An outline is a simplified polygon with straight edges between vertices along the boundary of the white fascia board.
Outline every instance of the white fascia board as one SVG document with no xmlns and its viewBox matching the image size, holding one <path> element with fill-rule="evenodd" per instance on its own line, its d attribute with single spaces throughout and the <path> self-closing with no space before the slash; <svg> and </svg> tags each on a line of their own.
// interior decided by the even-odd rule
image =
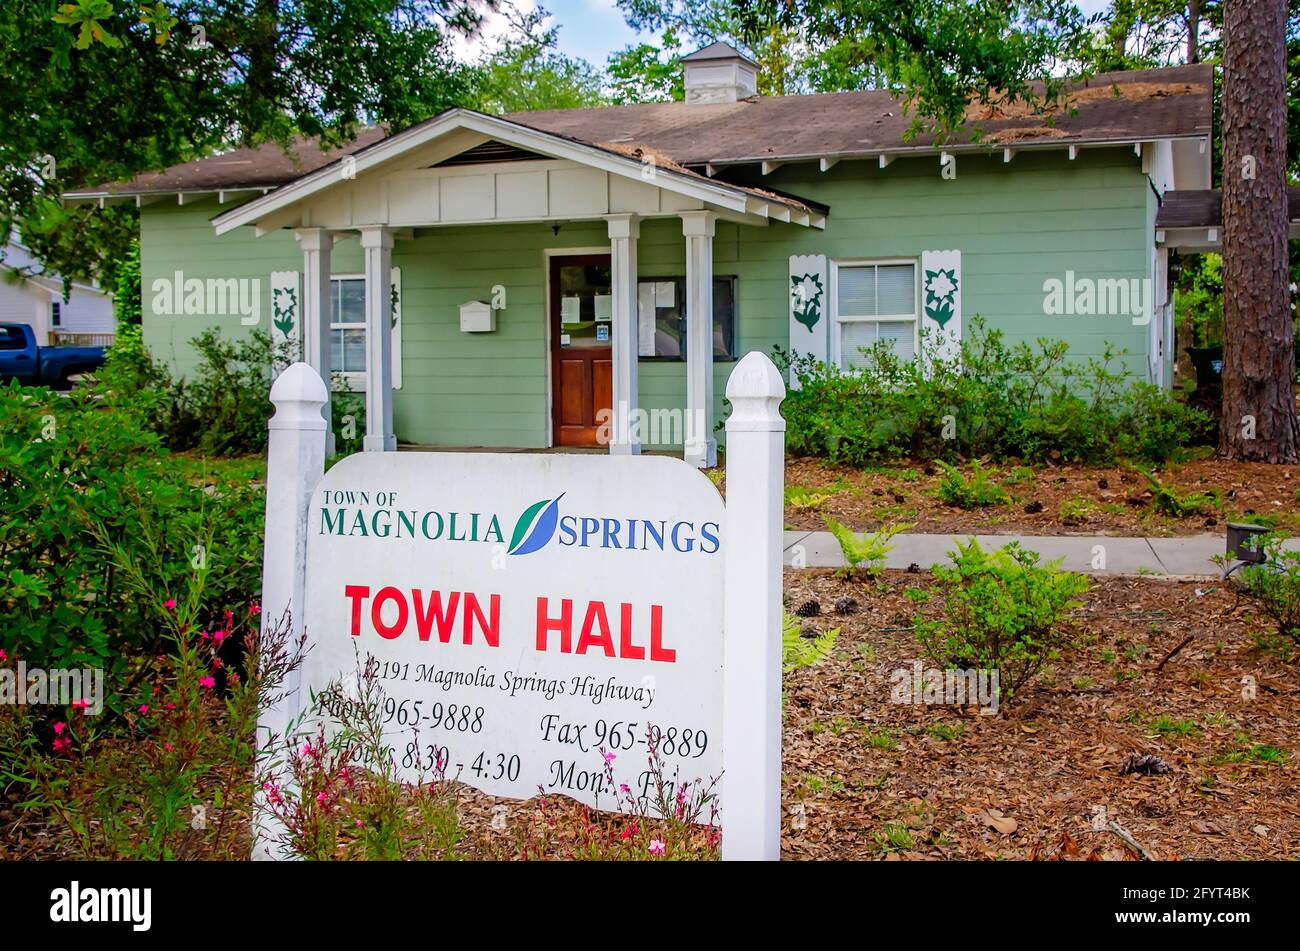
<svg viewBox="0 0 1300 951">
<path fill-rule="evenodd" d="M 454 109 L 440 117 L 392 136 L 353 155 L 356 178 L 412 149 L 457 129 L 468 129 L 517 147 L 555 158 L 566 159 L 630 179 L 641 181 L 643 165 L 639 160 L 545 133 L 502 119 L 462 109 Z M 245 205 L 217 217 L 212 221 L 216 234 L 222 235 L 310 197 L 339 182 L 336 161 Z M 746 210 L 748 198 L 733 188 L 696 179 L 667 168 L 657 168 L 656 187 L 741 212 Z"/>
</svg>

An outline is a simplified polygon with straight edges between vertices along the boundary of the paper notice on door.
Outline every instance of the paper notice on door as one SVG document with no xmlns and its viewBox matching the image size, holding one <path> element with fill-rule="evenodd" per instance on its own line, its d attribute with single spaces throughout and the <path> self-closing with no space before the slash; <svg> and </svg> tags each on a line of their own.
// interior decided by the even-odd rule
<svg viewBox="0 0 1300 951">
<path fill-rule="evenodd" d="M 655 356 L 655 341 L 656 323 L 655 300 L 656 285 L 652 283 L 641 283 L 638 287 L 638 352 L 640 356 Z"/>
<path fill-rule="evenodd" d="M 594 295 L 594 308 L 596 321 L 611 321 L 612 317 L 612 295 Z"/>
<path fill-rule="evenodd" d="M 668 282 L 657 282 L 655 286 L 655 302 L 657 307 L 670 308 L 675 307 L 675 283 L 670 281 Z"/>
<path fill-rule="evenodd" d="M 576 296 L 562 298 L 561 313 L 562 322 L 567 323 L 577 323 L 580 319 L 580 298 Z"/>
<path fill-rule="evenodd" d="M 571 341 L 571 338 L 569 334 L 565 333 L 560 335 L 560 343 L 562 347 L 569 346 Z"/>
</svg>

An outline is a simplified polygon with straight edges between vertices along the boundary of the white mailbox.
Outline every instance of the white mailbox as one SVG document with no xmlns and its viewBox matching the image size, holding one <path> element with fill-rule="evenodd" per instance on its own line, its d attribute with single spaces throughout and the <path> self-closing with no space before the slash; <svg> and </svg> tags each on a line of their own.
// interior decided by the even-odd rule
<svg viewBox="0 0 1300 951">
<path fill-rule="evenodd" d="M 460 320 L 460 331 L 465 332 L 488 332 L 495 331 L 496 313 L 488 303 L 476 300 L 463 303 L 459 308 Z"/>
</svg>

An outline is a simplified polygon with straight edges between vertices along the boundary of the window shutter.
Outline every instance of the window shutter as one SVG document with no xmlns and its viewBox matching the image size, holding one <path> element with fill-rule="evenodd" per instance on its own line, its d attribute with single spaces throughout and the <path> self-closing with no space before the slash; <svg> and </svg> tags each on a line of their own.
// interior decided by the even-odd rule
<svg viewBox="0 0 1300 951">
<path fill-rule="evenodd" d="M 826 317 L 830 299 L 825 255 L 796 255 L 789 258 L 789 342 L 792 355 L 808 355 L 822 362 L 827 361 L 828 345 L 828 326 L 830 322 Z M 791 375 L 791 386 L 797 386 L 797 380 Z"/>
<path fill-rule="evenodd" d="M 393 389 L 400 389 L 402 385 L 402 355 L 401 340 L 402 322 L 401 318 L 402 304 L 401 271 L 400 267 L 391 267 L 392 318 L 391 344 L 392 350 L 392 366 L 391 375 Z"/>
<path fill-rule="evenodd" d="M 300 275 L 298 271 L 277 271 L 270 274 L 271 298 L 271 335 L 273 347 L 273 375 L 277 376 L 289 365 L 302 359 L 302 321 Z"/>
<path fill-rule="evenodd" d="M 935 354 L 939 359 L 950 360 L 960 357 L 960 345 L 962 338 L 962 279 L 960 250 L 922 251 L 921 264 L 921 328 L 926 352 Z"/>
</svg>

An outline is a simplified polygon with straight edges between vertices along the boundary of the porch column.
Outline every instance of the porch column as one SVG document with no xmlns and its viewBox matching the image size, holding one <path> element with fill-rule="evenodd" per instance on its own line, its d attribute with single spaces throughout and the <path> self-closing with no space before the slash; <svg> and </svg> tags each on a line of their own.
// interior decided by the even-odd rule
<svg viewBox="0 0 1300 951">
<path fill-rule="evenodd" d="M 611 454 L 636 454 L 640 452 L 640 435 L 635 426 L 635 411 L 638 405 L 638 329 L 637 240 L 639 236 L 639 219 L 631 213 L 607 216 L 608 230 L 611 246 L 611 275 L 613 303 L 611 341 L 613 424 L 609 448 Z"/>
<path fill-rule="evenodd" d="M 683 234 L 686 240 L 686 290 L 687 412 L 684 428 L 685 439 L 684 460 L 698 468 L 716 466 L 717 443 L 713 433 L 713 242 L 716 214 L 705 211 L 681 212 Z"/>
<path fill-rule="evenodd" d="M 363 443 L 364 451 L 395 451 L 396 443 L 393 427 L 392 396 L 392 341 L 391 264 L 393 237 L 390 227 L 362 227 L 360 241 L 364 253 L 366 338 L 366 432 Z"/>
<path fill-rule="evenodd" d="M 326 425 L 326 459 L 335 454 L 335 437 L 333 432 L 330 400 L 331 380 L 330 353 L 331 297 L 331 252 L 334 239 L 332 233 L 322 228 L 298 228 L 294 233 L 303 253 L 302 359 L 320 375 L 326 386 L 326 400 L 322 410 Z"/>
</svg>

